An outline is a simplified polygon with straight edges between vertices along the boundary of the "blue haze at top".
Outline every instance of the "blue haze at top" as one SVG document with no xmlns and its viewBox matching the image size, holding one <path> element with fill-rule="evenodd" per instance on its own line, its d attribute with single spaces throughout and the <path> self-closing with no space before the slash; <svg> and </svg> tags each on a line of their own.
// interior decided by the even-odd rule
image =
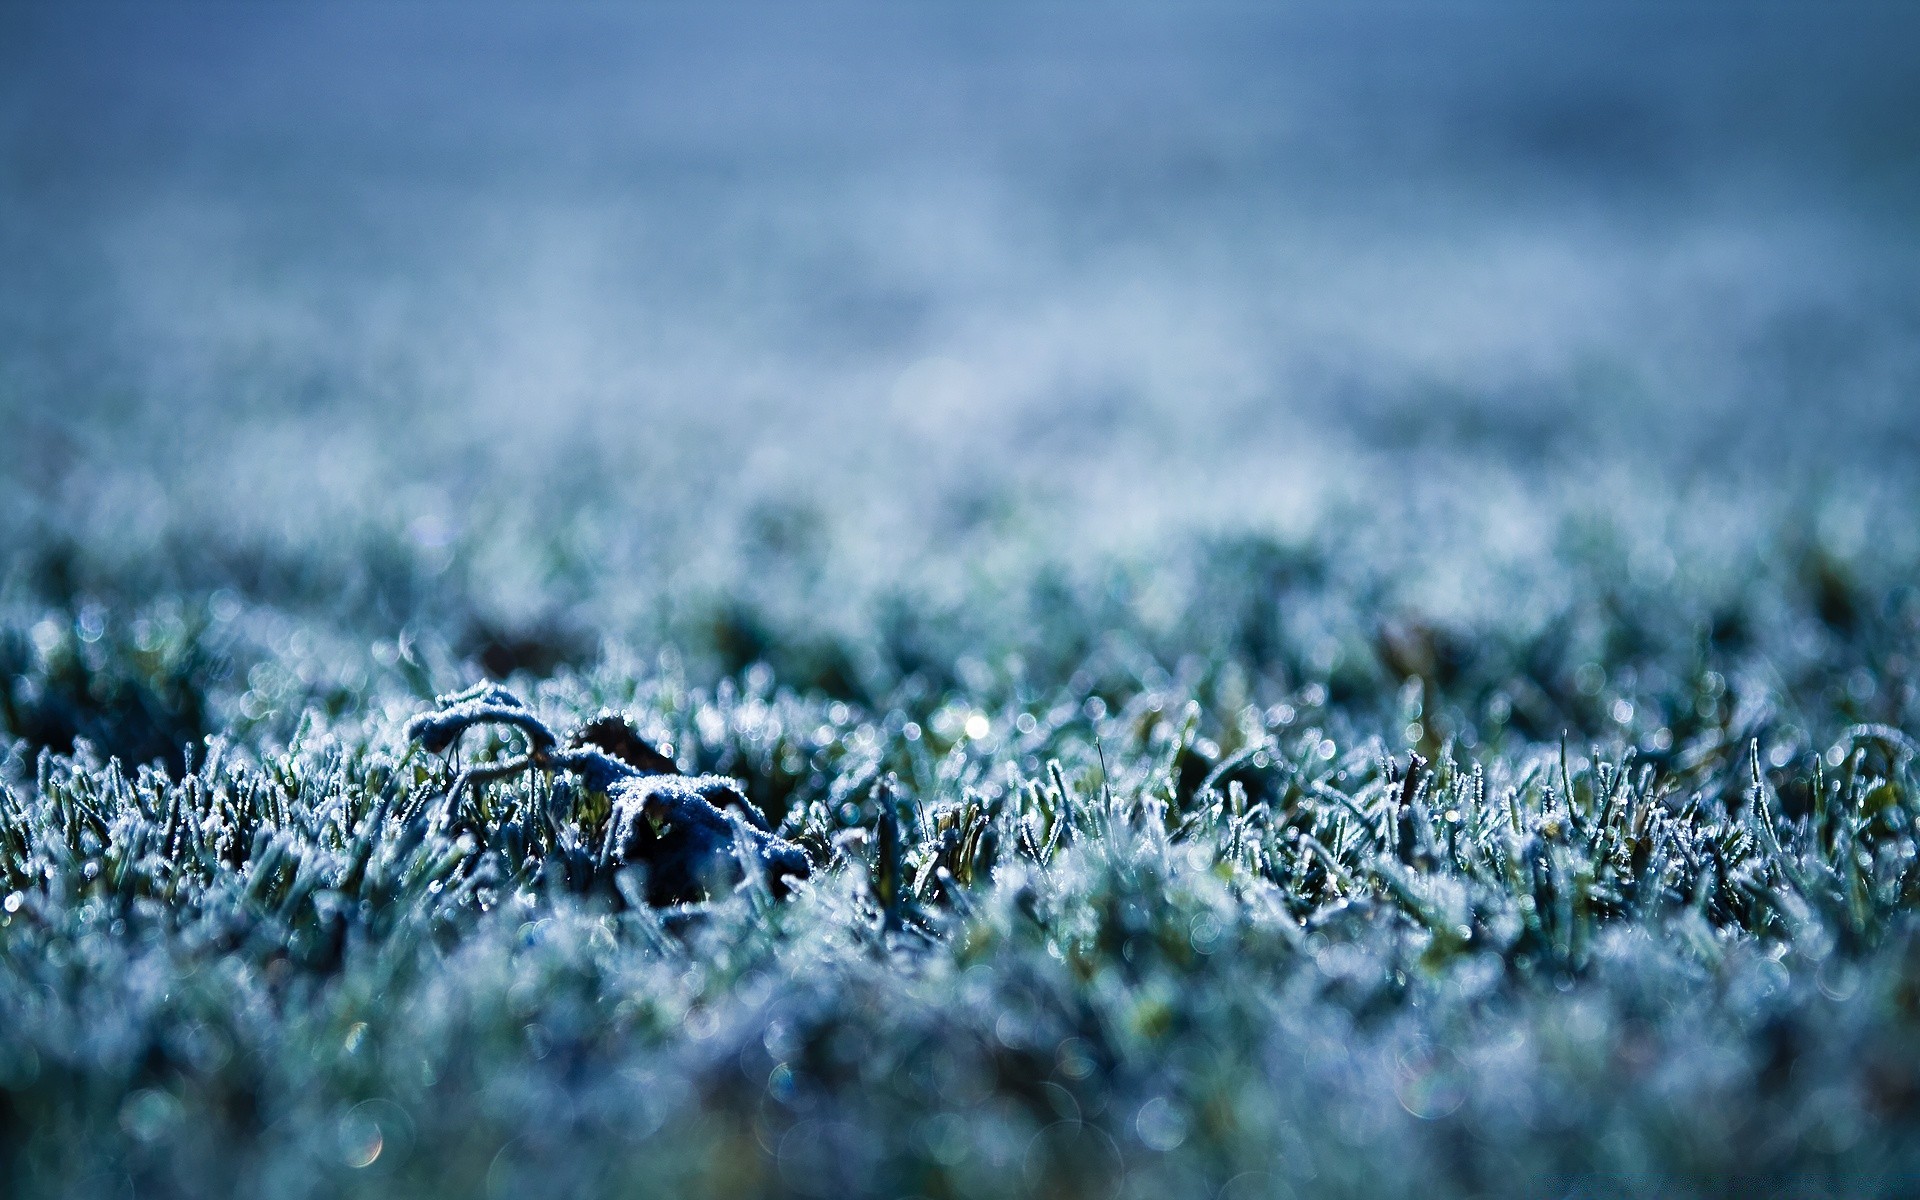
<svg viewBox="0 0 1920 1200">
<path fill-rule="evenodd" d="M 908 4 L 9 4 L 0 14 L 0 406 L 7 536 L 52 528 L 135 557 L 171 537 L 315 540 L 351 521 L 393 521 L 427 545 L 465 537 L 506 594 L 542 583 L 516 556 L 563 524 L 585 551 L 642 571 L 724 574 L 741 516 L 793 503 L 818 512 L 874 576 L 967 536 L 1101 547 L 1192 524 L 1299 522 L 1335 497 L 1362 504 L 1425 485 L 1450 504 L 1483 488 L 1501 505 L 1585 479 L 1642 489 L 1773 488 L 1778 477 L 1900 477 L 1920 451 L 1920 21 L 1902 4 Z"/>
</svg>

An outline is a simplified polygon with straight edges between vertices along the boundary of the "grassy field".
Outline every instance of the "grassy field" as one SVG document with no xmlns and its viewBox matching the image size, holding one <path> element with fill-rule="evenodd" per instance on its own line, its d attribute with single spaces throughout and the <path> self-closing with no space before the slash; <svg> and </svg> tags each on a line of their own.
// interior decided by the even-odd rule
<svg viewBox="0 0 1920 1200">
<path fill-rule="evenodd" d="M 1602 538 L 1564 552 L 1572 602 L 1523 629 L 1377 620 L 1328 533 L 1296 544 L 1242 536 L 1193 549 L 1184 591 L 1171 598 L 1130 592 L 1129 578 L 1165 587 L 1166 565 L 1082 582 L 1040 571 L 1003 613 L 984 596 L 950 614 L 898 601 L 856 635 L 767 626 L 736 603 L 720 604 L 656 659 L 612 647 L 515 683 L 556 729 L 615 708 L 692 770 L 729 773 L 816 868 L 788 899 L 750 887 L 694 908 L 656 911 L 570 866 L 606 820 L 606 802 L 570 775 L 537 772 L 483 789 L 457 829 L 431 820 L 452 768 L 407 742 L 400 726 L 472 662 L 424 635 L 349 655 L 280 610 L 234 597 L 24 610 L 7 625 L 4 718 L 16 741 L 0 815 L 4 1151 L 16 1194 L 847 1195 L 1720 1194 L 1737 1190 L 1896 1195 L 1920 1173 L 1920 933 L 1915 926 L 1914 636 L 1920 601 L 1897 561 L 1839 557 L 1821 541 L 1763 543 L 1753 574 L 1647 585 Z M 472 733 L 465 762 L 503 753 L 512 737 Z M 1303 640 L 1287 613 L 1325 625 Z"/>
<path fill-rule="evenodd" d="M 284 6 L 8 6 L 0 32 L 0 1192 L 25 1197 L 1201 1197 L 1913 1195 L 1920 1176 L 1920 252 L 1911 19 L 1898 9 L 1477 3 L 1445 17 L 1398 6 L 845 6 L 613 9 Z M 407 723 L 481 679 L 497 679 L 561 736 L 613 710 L 686 772 L 727 775 L 811 868 L 790 890 L 718 879 L 711 898 L 659 907 L 607 846 L 625 793 L 578 770 L 519 770 L 451 801 L 459 771 L 526 751 L 526 735 L 493 725 L 430 753 Z"/>
</svg>

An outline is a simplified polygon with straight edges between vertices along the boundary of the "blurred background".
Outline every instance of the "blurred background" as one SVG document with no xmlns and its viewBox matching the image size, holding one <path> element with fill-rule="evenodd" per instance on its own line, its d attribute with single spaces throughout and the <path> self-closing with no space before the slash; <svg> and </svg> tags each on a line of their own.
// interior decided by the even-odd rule
<svg viewBox="0 0 1920 1200">
<path fill-rule="evenodd" d="M 871 629 L 889 602 L 923 609 L 1105 562 L 1154 568 L 1190 542 L 1248 533 L 1363 561 L 1380 587 L 1345 603 L 1414 606 L 1433 620 L 1486 621 L 1553 586 L 1570 520 L 1603 522 L 1643 582 L 1740 565 L 1789 525 L 1847 552 L 1915 543 L 1908 479 L 1920 457 L 1920 18 L 1909 4 L 1289 3 L 315 4 L 7 4 L 0 12 L 0 514 L 8 597 L 67 604 L 221 592 L 392 634 L 411 622 L 513 666 L 549 667 L 598 637 L 670 638 L 689 612 L 756 613 L 710 635 L 733 666 L 759 656 L 781 628 Z"/>
</svg>

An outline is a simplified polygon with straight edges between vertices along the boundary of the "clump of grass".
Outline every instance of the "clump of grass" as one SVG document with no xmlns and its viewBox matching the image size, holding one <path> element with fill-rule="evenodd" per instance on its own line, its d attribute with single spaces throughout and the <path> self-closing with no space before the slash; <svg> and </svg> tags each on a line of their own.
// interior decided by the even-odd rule
<svg viewBox="0 0 1920 1200">
<path fill-rule="evenodd" d="M 214 731 L 205 691 L 233 669 L 232 661 L 209 631 L 206 613 L 179 605 L 162 605 L 127 621 L 110 622 L 106 608 L 92 603 L 73 610 L 41 613 L 35 621 L 0 626 L 0 726 L 32 746 L 71 751 L 79 738 L 121 749 L 133 761 L 164 760 L 177 773 L 187 747 Z"/>
</svg>

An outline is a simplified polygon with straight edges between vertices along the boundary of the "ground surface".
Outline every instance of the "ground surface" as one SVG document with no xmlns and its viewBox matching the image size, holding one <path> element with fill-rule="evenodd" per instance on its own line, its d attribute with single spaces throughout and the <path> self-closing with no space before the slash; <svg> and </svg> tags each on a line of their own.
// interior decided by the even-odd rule
<svg viewBox="0 0 1920 1200">
<path fill-rule="evenodd" d="M 1160 1195 L 1911 1194 L 1920 1175 L 1919 765 L 1920 168 L 1912 20 L 1899 6 L 1023 6 L 60 6 L 0 12 L 0 1164 L 20 1195 Z M 691 770 L 730 774 L 815 863 L 810 884 L 662 915 L 564 867 L 601 834 L 608 803 L 563 772 L 492 784 L 457 828 L 428 819 L 456 765 L 406 744 L 405 720 L 483 675 L 504 679 L 558 730 L 617 708 Z M 472 733 L 459 763 L 512 751 Z"/>
</svg>

